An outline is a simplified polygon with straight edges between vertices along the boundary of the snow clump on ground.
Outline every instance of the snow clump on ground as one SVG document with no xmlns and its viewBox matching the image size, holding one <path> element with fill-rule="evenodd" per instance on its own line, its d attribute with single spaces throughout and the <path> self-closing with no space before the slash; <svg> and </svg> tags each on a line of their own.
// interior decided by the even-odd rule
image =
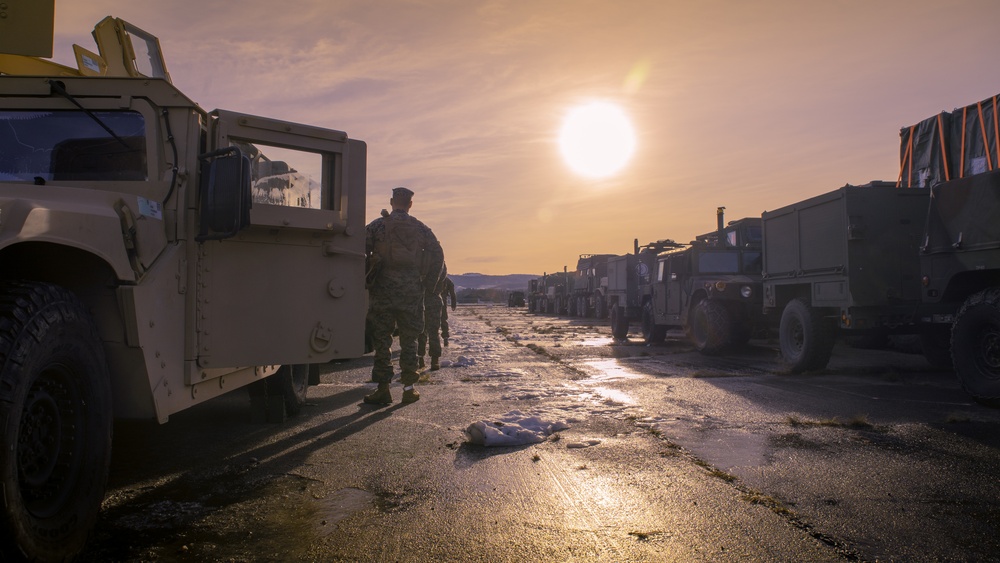
<svg viewBox="0 0 1000 563">
<path fill-rule="evenodd" d="M 566 421 L 547 421 L 538 416 L 530 416 L 518 410 L 514 410 L 493 421 L 481 421 L 472 423 L 466 430 L 470 443 L 485 446 L 514 446 L 538 443 L 545 441 L 553 433 L 570 428 Z"/>
</svg>

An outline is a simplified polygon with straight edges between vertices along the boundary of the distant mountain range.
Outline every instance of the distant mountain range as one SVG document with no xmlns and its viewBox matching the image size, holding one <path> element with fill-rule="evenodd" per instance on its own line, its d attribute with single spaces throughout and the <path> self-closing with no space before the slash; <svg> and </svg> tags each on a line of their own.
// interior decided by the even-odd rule
<svg viewBox="0 0 1000 563">
<path fill-rule="evenodd" d="M 526 274 L 492 275 L 487 275 L 476 273 L 467 273 L 463 274 L 449 274 L 449 277 L 456 286 L 456 290 L 467 289 L 492 289 L 515 290 L 526 290 L 529 280 L 541 277 L 540 275 Z"/>
</svg>

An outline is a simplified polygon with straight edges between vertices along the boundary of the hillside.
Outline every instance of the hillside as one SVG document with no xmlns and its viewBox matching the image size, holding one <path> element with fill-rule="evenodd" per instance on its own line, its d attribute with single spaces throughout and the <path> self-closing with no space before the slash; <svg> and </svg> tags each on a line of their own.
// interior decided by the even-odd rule
<svg viewBox="0 0 1000 563">
<path fill-rule="evenodd" d="M 466 274 L 449 275 L 449 277 L 456 286 L 456 290 L 467 289 L 491 289 L 514 290 L 525 290 L 529 280 L 540 277 L 540 275 L 526 274 L 488 275 L 476 273 L 464 273 Z"/>
</svg>

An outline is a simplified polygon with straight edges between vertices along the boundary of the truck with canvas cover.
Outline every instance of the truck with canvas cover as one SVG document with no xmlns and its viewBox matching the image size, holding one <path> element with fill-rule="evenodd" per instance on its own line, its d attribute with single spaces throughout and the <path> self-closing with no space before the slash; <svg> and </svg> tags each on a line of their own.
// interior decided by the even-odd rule
<svg viewBox="0 0 1000 563">
<path fill-rule="evenodd" d="M 5 492 L 0 521 L 0 560 L 67 560 L 82 549 L 102 502 L 110 464 L 112 418 L 168 420 L 170 415 L 246 385 L 259 418 L 280 419 L 303 408 L 308 384 L 318 382 L 318 364 L 362 355 L 365 311 L 364 261 L 366 145 L 341 131 L 221 110 L 207 112 L 172 85 L 156 37 L 123 20 L 107 17 L 94 28 L 98 53 L 74 45 L 78 68 L 53 63 L 31 48 L 0 56 L 0 338 L 0 488 Z M 11 25 L 30 29 L 45 17 L 13 9 L 0 27 L 3 36 Z M 50 19 L 37 33 L 51 37 L 52 2 L 38 1 Z"/>
<path fill-rule="evenodd" d="M 919 255 L 922 305 L 920 315 L 926 354 L 947 354 L 949 343 L 951 362 L 964 389 L 980 403 L 1000 408 L 1000 171 L 993 171 L 938 184 L 932 188 L 925 236 L 922 241 Z"/>
<path fill-rule="evenodd" d="M 722 207 L 718 209 L 718 230 L 698 237 L 686 248 L 664 252 L 657 257 L 648 299 L 643 303 L 642 316 L 643 337 L 647 343 L 662 342 L 669 328 L 681 328 L 697 350 L 704 354 L 718 354 L 734 346 L 745 344 L 754 334 L 763 331 L 764 325 L 761 304 L 760 218 L 744 218 L 724 226 Z"/>
</svg>

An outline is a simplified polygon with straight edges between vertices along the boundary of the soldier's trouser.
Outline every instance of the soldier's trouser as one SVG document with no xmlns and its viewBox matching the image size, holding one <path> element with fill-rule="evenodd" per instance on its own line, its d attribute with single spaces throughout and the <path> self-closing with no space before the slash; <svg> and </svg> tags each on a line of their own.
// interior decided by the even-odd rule
<svg viewBox="0 0 1000 563">
<path fill-rule="evenodd" d="M 442 308 L 442 312 L 440 326 L 440 334 L 442 338 L 447 340 L 450 335 L 449 331 L 448 318 L 448 309 L 447 304 L 443 303 Z"/>
<path fill-rule="evenodd" d="M 392 331 L 398 327 L 400 348 L 399 363 L 401 371 L 400 381 L 405 385 L 411 385 L 418 380 L 417 365 L 417 337 L 423 330 L 423 306 L 420 300 L 408 305 L 395 307 L 372 300 L 370 316 L 375 357 L 372 372 L 372 380 L 381 383 L 389 383 L 394 375 L 391 359 Z"/>
<path fill-rule="evenodd" d="M 441 341 L 439 335 L 439 328 L 441 324 L 441 313 L 443 309 L 440 295 L 424 295 L 424 330 L 418 337 L 418 342 L 417 355 L 421 357 L 425 354 L 425 349 L 431 357 L 440 357 L 442 353 Z"/>
</svg>

